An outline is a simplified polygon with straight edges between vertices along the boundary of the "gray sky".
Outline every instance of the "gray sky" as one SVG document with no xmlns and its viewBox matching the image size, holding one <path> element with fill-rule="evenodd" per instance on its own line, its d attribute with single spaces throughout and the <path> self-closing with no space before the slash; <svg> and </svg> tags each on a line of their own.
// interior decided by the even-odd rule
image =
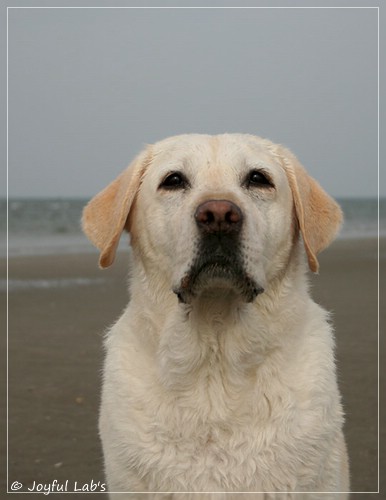
<svg viewBox="0 0 386 500">
<path fill-rule="evenodd" d="M 9 196 L 58 197 L 89 197 L 99 191 L 119 173 L 145 144 L 179 133 L 196 132 L 208 133 L 243 132 L 264 136 L 290 147 L 313 176 L 334 196 L 377 196 L 377 9 L 371 9 L 99 9 L 9 9 Z"/>
</svg>

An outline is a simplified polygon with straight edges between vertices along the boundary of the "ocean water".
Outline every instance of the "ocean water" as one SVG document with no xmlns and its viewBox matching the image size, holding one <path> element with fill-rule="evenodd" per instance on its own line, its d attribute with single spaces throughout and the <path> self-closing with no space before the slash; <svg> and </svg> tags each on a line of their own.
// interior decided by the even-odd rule
<svg viewBox="0 0 386 500">
<path fill-rule="evenodd" d="M 9 256 L 26 255 L 37 255 L 86 252 L 93 251 L 93 247 L 81 231 L 80 221 L 82 210 L 88 200 L 54 199 L 37 200 L 21 199 L 11 199 L 8 203 L 8 248 Z M 376 237 L 378 233 L 378 199 L 338 199 L 345 216 L 345 221 L 338 238 L 363 238 Z M 7 250 L 6 234 L 7 226 L 7 200 L 0 200 L 1 217 L 0 222 L 0 255 L 5 257 Z M 380 236 L 386 236 L 386 199 L 380 199 L 379 232 Z M 122 238 L 124 246 L 128 238 Z"/>
</svg>

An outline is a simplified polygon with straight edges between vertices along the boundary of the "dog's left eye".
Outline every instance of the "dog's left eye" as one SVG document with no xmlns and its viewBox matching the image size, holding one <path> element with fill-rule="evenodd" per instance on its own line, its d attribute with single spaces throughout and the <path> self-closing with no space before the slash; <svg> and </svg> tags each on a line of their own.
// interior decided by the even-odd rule
<svg viewBox="0 0 386 500">
<path fill-rule="evenodd" d="M 247 187 L 259 187 L 266 188 L 273 187 L 273 184 L 270 178 L 263 172 L 259 170 L 252 170 L 248 175 L 245 183 Z"/>
<path fill-rule="evenodd" d="M 178 172 L 173 172 L 169 174 L 168 174 L 161 183 L 159 187 L 161 189 L 165 189 L 169 190 L 176 189 L 185 189 L 189 184 L 186 178 L 182 173 Z"/>
</svg>

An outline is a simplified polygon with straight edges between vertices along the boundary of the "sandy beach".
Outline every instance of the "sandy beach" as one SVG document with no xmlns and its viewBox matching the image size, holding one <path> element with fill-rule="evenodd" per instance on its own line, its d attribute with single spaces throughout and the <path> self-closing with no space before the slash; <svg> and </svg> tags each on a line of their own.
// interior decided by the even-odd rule
<svg viewBox="0 0 386 500">
<path fill-rule="evenodd" d="M 101 491 L 104 480 L 101 449 L 97 431 L 97 423 L 103 352 L 102 343 L 104 330 L 118 318 L 128 299 L 126 283 L 128 254 L 120 253 L 114 266 L 102 272 L 97 268 L 97 254 L 90 254 L 13 257 L 9 262 L 9 486 L 16 481 L 23 485 L 19 491 L 24 492 L 38 483 L 47 484 L 55 481 L 71 490 L 84 487 Z M 345 432 L 351 461 L 352 492 L 377 492 L 378 414 L 377 257 L 377 240 L 363 240 L 339 240 L 320 256 L 320 275 L 312 277 L 312 296 L 331 313 L 336 332 L 338 374 L 346 416 Z M 381 266 L 386 262 L 386 245 L 381 241 Z M 2 311 L 6 307 L 4 286 L 0 293 Z M 385 325 L 385 308 L 381 308 L 381 324 Z M 59 495 L 55 498 L 75 498 L 75 494 Z M 0 263 L 4 275 L 6 263 L 4 258 Z M 363 493 L 359 498 L 374 498 Z M 6 487 L 3 474 L 2 492 Z M 97 498 L 106 499 L 107 495 L 101 494 Z M 385 365 L 381 365 L 381 370 L 385 376 Z M 381 339 L 383 351 L 385 341 Z"/>
</svg>

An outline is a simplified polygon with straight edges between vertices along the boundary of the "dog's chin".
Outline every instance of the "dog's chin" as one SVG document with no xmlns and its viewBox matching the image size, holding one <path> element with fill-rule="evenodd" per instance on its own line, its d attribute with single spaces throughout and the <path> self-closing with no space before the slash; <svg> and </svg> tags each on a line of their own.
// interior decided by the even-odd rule
<svg viewBox="0 0 386 500">
<path fill-rule="evenodd" d="M 193 265 L 189 272 L 184 275 L 178 286 L 173 289 L 181 303 L 189 304 L 196 298 L 206 296 L 221 298 L 232 293 L 236 296 L 239 296 L 243 301 L 248 303 L 253 302 L 258 295 L 264 292 L 264 289 L 243 270 L 241 266 L 233 264 L 213 261 L 206 263 L 199 267 Z"/>
</svg>

